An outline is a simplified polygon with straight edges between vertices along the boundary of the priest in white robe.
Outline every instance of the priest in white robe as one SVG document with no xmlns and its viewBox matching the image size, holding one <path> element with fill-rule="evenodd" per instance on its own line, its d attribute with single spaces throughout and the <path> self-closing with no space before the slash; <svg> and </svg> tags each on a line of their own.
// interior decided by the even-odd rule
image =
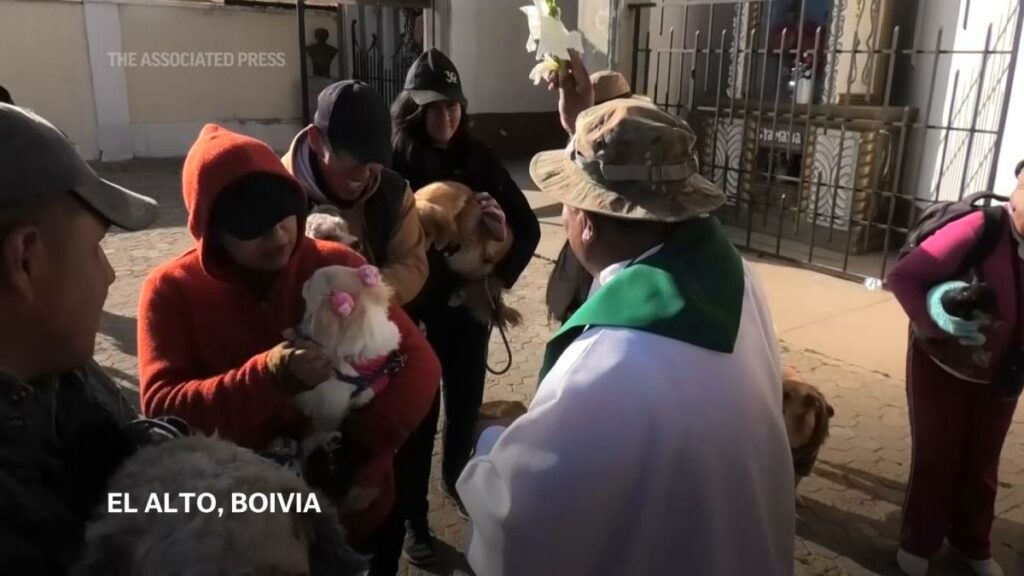
<svg viewBox="0 0 1024 576">
<path fill-rule="evenodd" d="M 595 279 L 597 290 L 548 343 L 538 391 L 526 414 L 506 428 L 487 428 L 456 487 L 471 519 L 467 558 L 478 576 L 614 575 L 777 576 L 793 574 L 794 530 L 793 468 L 783 419 L 779 353 L 772 321 L 756 278 L 709 213 L 724 202 L 724 194 L 697 172 L 694 133 L 685 122 L 646 103 L 620 99 L 590 109 L 580 115 L 569 148 L 536 156 L 530 168 L 534 181 L 564 204 L 563 218 L 572 250 Z"/>
</svg>

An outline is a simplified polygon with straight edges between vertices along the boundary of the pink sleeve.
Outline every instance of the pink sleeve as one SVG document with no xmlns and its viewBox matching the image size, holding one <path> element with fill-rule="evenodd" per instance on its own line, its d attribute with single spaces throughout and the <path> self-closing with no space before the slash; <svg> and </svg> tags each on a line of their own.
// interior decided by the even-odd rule
<svg viewBox="0 0 1024 576">
<path fill-rule="evenodd" d="M 968 253 L 981 236 L 984 224 L 984 215 L 980 210 L 948 224 L 936 232 L 894 266 L 886 277 L 886 282 L 916 328 L 930 335 L 938 335 L 942 332 L 931 319 L 927 311 L 926 295 L 929 289 L 938 284 L 951 279 L 960 269 Z"/>
</svg>

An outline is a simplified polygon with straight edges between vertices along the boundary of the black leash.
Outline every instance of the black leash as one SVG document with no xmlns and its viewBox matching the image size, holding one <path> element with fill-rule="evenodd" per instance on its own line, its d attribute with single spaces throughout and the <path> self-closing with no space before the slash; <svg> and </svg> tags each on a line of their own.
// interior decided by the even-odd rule
<svg viewBox="0 0 1024 576">
<path fill-rule="evenodd" d="M 493 329 L 497 325 L 506 352 L 507 360 L 505 367 L 500 370 L 496 370 L 491 367 L 489 360 L 486 364 L 486 369 L 490 374 L 498 376 L 506 374 L 511 369 L 513 361 L 513 356 L 504 326 L 497 317 L 497 308 L 490 292 L 488 278 L 484 278 L 484 285 L 485 290 L 491 310 L 491 315 L 492 319 L 490 328 L 488 332 L 489 339 L 493 333 Z"/>
</svg>

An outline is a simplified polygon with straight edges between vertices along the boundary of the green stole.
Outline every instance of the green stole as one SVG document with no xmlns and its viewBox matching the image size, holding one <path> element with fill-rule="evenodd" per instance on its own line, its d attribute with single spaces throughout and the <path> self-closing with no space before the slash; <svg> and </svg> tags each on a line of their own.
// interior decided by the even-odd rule
<svg viewBox="0 0 1024 576">
<path fill-rule="evenodd" d="M 589 298 L 566 322 L 547 344 L 540 374 L 541 381 L 568 346 L 588 328 L 598 326 L 628 328 L 662 336 L 712 351 L 732 353 L 739 330 L 745 285 L 742 259 L 714 217 L 705 217 L 682 223 L 660 250 L 645 259 L 631 264 Z"/>
</svg>

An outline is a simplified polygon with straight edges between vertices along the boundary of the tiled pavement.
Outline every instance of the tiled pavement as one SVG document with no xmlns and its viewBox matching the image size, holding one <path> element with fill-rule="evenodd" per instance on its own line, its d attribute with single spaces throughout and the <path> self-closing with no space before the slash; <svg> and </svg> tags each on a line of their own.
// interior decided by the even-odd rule
<svg viewBox="0 0 1024 576">
<path fill-rule="evenodd" d="M 898 574 L 893 557 L 909 456 L 909 436 L 903 382 L 807 351 L 787 350 L 784 357 L 829 397 L 837 412 L 830 441 L 821 454 L 815 474 L 800 485 L 805 507 L 798 509 L 797 575 Z M 152 267 L 189 248 L 192 242 L 187 233 L 179 186 L 180 161 L 161 160 L 102 165 L 99 171 L 112 180 L 159 198 L 163 210 L 156 228 L 140 233 L 113 233 L 104 243 L 118 277 L 108 298 L 95 357 L 134 395 L 137 387 L 136 342 L 136 308 L 140 284 Z M 526 324 L 509 334 L 514 363 L 508 373 L 488 380 L 486 398 L 528 400 L 535 390 L 541 350 L 551 330 L 544 313 L 543 294 L 550 263 L 536 258 L 508 300 L 525 314 Z M 1010 575 L 1024 575 L 1024 432 L 1018 415 L 1004 450 L 994 538 L 996 556 Z M 441 562 L 431 571 L 403 568 L 403 574 L 450 574 L 455 567 L 465 567 L 458 552 L 464 543 L 464 524 L 440 494 L 436 473 L 431 488 L 431 524 L 443 542 Z M 948 553 L 936 565 L 933 574 L 968 574 Z M 505 364 L 504 349 L 497 337 L 492 344 L 492 362 L 496 367 Z M 680 566 L 679 574 L 686 574 L 686 566 Z"/>
</svg>

